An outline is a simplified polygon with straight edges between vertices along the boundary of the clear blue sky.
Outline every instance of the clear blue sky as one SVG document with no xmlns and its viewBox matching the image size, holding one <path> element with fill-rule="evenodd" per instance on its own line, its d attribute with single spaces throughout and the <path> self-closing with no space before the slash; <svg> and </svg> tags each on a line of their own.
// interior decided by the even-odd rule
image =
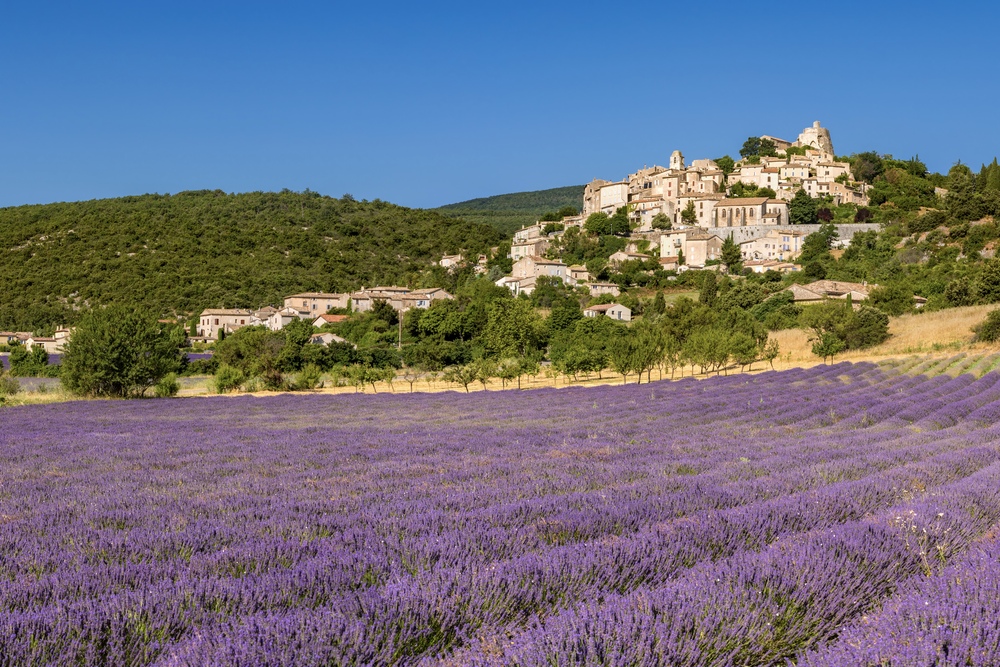
<svg viewBox="0 0 1000 667">
<path fill-rule="evenodd" d="M 1000 11 L 993 3 L 951 2 L 592 3 L 588 2 L 134 2 L 8 2 L 0 3 L 0 206 L 215 188 L 233 192 L 289 188 L 424 207 L 509 192 L 585 183 L 595 177 L 618 178 L 646 164 L 663 164 L 676 147 L 689 159 L 737 153 L 747 135 L 769 134 L 793 140 L 801 129 L 819 118 L 830 130 L 838 154 L 872 150 L 907 158 L 918 152 L 932 170 L 945 171 L 958 159 L 977 168 L 1000 153 L 1000 78 L 995 33 Z"/>
</svg>

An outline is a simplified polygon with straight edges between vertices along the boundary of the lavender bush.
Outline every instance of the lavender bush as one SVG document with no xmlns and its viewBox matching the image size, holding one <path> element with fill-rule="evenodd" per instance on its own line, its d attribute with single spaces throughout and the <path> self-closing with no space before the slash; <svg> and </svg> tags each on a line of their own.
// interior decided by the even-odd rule
<svg viewBox="0 0 1000 667">
<path fill-rule="evenodd" d="M 210 398 L 180 401 L 72 403 L 6 408 L 0 417 L 0 665 L 908 665 L 998 665 L 996 528 L 1000 518 L 1000 375 L 920 377 L 868 364 L 840 364 L 812 369 L 638 385 L 520 392 Z"/>
</svg>

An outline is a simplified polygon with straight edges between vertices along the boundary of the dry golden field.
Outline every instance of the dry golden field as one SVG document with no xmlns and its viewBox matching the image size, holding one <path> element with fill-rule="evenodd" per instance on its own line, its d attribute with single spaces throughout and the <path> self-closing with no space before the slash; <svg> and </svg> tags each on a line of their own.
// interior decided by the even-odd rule
<svg viewBox="0 0 1000 667">
<path fill-rule="evenodd" d="M 885 343 L 867 350 L 844 353 L 836 357 L 835 361 L 870 361 L 877 362 L 908 357 L 917 357 L 926 360 L 949 357 L 959 353 L 976 356 L 1000 352 L 1000 344 L 973 343 L 971 328 L 983 320 L 988 312 L 998 306 L 986 305 L 955 308 L 929 313 L 910 314 L 890 319 L 890 338 Z M 772 338 L 778 341 L 781 352 L 774 365 L 777 370 L 818 365 L 823 361 L 812 354 L 808 331 L 793 329 L 773 333 Z M 610 371 L 573 381 L 544 369 L 536 377 L 522 378 L 521 387 L 527 389 L 546 387 L 589 386 L 601 384 L 622 384 L 622 377 Z M 412 386 L 401 378 L 392 384 L 381 383 L 364 387 L 363 393 L 464 391 L 460 386 L 429 377 L 415 381 Z M 179 396 L 203 396 L 215 393 L 210 377 L 181 378 L 182 388 Z M 9 403 L 43 403 L 71 400 L 72 396 L 60 389 L 43 394 L 24 392 L 11 399 Z M 317 393 L 354 393 L 359 390 L 351 386 L 331 387 L 329 379 Z M 487 384 L 487 390 L 499 390 L 503 388 L 499 379 Z M 469 391 L 483 391 L 483 386 L 477 382 L 469 386 Z M 767 364 L 759 363 L 752 368 L 756 372 L 768 369 Z M 683 376 L 691 376 L 693 368 L 683 370 Z M 653 371 L 652 380 L 660 379 L 660 373 Z M 627 380 L 634 383 L 637 378 L 632 374 Z M 505 388 L 517 387 L 517 383 L 508 383 Z M 256 396 L 274 392 L 255 392 Z"/>
</svg>

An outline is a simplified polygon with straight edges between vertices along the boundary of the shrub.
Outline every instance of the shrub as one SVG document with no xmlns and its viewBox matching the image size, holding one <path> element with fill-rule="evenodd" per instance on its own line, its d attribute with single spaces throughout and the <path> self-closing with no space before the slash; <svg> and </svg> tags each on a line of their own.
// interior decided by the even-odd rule
<svg viewBox="0 0 1000 667">
<path fill-rule="evenodd" d="M 242 370 L 222 363 L 219 367 L 214 379 L 216 390 L 220 394 L 238 390 L 246 381 L 246 377 Z"/>
<path fill-rule="evenodd" d="M 296 376 L 293 386 L 294 390 L 311 390 L 319 386 L 322 376 L 322 371 L 316 364 L 307 364 Z"/>
<path fill-rule="evenodd" d="M 848 320 L 845 325 L 841 336 L 846 344 L 847 349 L 853 350 L 867 348 L 884 342 L 889 336 L 888 330 L 889 318 L 884 312 L 870 306 L 862 305 Z"/>
<path fill-rule="evenodd" d="M 18 380 L 8 373 L 4 373 L 0 368 L 0 397 L 12 396 L 20 392 L 20 384 Z"/>
<path fill-rule="evenodd" d="M 995 342 L 1000 340 L 1000 308 L 989 312 L 983 322 L 973 327 L 972 330 L 975 335 L 974 340 L 988 342 Z"/>
<path fill-rule="evenodd" d="M 30 351 L 21 345 L 15 345 L 10 354 L 9 359 L 11 375 L 23 377 L 44 377 L 49 376 L 48 369 L 48 353 L 41 347 L 35 347 Z"/>
<path fill-rule="evenodd" d="M 154 388 L 154 393 L 157 398 L 167 398 L 176 396 L 180 388 L 176 373 L 170 373 L 160 379 Z"/>
</svg>

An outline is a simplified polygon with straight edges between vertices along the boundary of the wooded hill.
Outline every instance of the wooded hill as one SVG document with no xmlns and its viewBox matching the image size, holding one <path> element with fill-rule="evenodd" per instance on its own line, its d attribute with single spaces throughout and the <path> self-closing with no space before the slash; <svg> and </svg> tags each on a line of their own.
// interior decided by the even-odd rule
<svg viewBox="0 0 1000 667">
<path fill-rule="evenodd" d="M 578 185 L 536 191 L 513 193 L 475 199 L 447 205 L 434 209 L 448 216 L 487 224 L 509 236 L 523 225 L 530 225 L 535 223 L 541 215 L 569 206 L 578 210 L 582 210 L 584 185 Z"/>
<path fill-rule="evenodd" d="M 377 200 L 371 202 L 332 198 L 309 192 L 227 194 L 218 190 L 3 208 L 0 213 L 0 329 L 32 331 L 74 321 L 79 306 L 122 302 L 142 304 L 158 315 L 198 313 L 205 307 L 257 307 L 266 303 L 279 303 L 284 295 L 300 291 L 345 291 L 378 284 L 416 284 L 422 271 L 443 255 L 465 250 L 476 254 L 497 244 L 503 236 L 490 226 L 445 216 L 432 211 L 405 208 Z"/>
</svg>

